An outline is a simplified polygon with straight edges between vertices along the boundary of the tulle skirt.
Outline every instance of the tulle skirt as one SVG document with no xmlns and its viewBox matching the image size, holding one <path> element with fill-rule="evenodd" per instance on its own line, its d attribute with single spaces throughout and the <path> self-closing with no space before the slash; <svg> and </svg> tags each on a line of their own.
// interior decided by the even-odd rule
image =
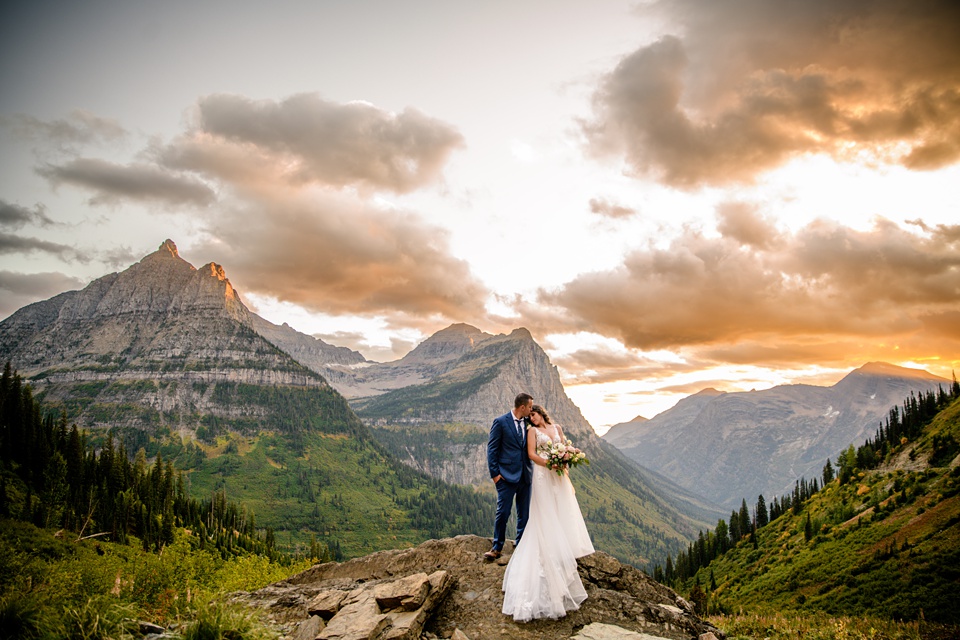
<svg viewBox="0 0 960 640">
<path fill-rule="evenodd" d="M 502 612 L 521 622 L 539 618 L 560 618 L 570 611 L 578 609 L 587 596 L 578 573 L 576 559 L 594 552 L 572 485 L 567 475 L 559 476 L 555 472 L 536 465 L 534 469 L 529 519 L 521 539 L 508 564 L 503 581 L 504 601 Z"/>
</svg>

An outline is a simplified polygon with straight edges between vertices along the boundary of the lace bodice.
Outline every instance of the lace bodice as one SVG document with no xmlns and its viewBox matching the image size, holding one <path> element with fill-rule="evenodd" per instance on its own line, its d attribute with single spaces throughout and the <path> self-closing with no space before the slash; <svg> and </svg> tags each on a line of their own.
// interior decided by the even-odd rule
<svg viewBox="0 0 960 640">
<path fill-rule="evenodd" d="M 544 433 L 539 429 L 534 429 L 536 434 L 536 448 L 539 453 L 544 453 L 549 445 L 556 442 L 559 442 L 559 435 L 556 429 L 552 427 L 553 435 L 548 435 Z"/>
</svg>

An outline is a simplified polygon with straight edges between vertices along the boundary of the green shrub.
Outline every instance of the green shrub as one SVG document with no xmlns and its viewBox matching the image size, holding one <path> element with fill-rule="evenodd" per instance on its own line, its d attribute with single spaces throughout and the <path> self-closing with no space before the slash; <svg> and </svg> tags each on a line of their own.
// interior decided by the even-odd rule
<svg viewBox="0 0 960 640">
<path fill-rule="evenodd" d="M 208 604 L 198 608 L 192 621 L 188 624 L 183 633 L 183 640 L 258 640 L 271 637 L 269 633 L 255 623 L 252 614 L 217 604 Z"/>
<path fill-rule="evenodd" d="M 63 633 L 61 637 L 67 640 L 123 640 L 136 638 L 139 630 L 134 607 L 129 604 L 120 602 L 108 596 L 99 596 L 90 599 L 80 607 L 66 608 L 63 615 Z"/>
</svg>

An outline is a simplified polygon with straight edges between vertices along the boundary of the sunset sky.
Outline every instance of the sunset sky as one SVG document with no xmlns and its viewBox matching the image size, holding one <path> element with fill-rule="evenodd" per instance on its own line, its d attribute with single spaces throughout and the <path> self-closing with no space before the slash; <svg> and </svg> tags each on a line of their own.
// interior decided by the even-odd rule
<svg viewBox="0 0 960 640">
<path fill-rule="evenodd" d="M 131 265 L 170 237 L 193 265 L 218 262 L 251 310 L 382 362 L 400 357 L 428 335 L 454 322 L 466 322 L 492 334 L 527 326 L 558 367 L 568 392 L 595 428 L 657 413 L 706 386 L 734 392 L 792 382 L 831 384 L 863 363 L 879 359 L 949 377 L 960 364 L 960 3 L 950 0 L 773 2 L 769 0 L 537 1 L 161 2 L 32 0 L 0 7 L 0 316 Z"/>
</svg>

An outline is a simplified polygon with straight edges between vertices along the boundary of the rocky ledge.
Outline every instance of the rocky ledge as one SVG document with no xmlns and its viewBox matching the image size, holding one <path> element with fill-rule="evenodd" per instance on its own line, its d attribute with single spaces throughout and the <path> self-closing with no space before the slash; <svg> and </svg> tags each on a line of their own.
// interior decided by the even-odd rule
<svg viewBox="0 0 960 640">
<path fill-rule="evenodd" d="M 483 553 L 491 547 L 488 537 L 460 536 L 450 539 L 428 541 L 414 548 L 381 552 L 342 563 L 325 563 L 257 591 L 233 593 L 231 599 L 263 610 L 267 619 L 291 640 L 417 640 L 445 638 L 456 640 L 488 640 L 549 638 L 583 640 L 723 639 L 723 633 L 695 616 L 691 604 L 631 566 L 622 564 L 604 551 L 579 559 L 579 571 L 589 597 L 578 610 L 561 619 L 517 623 L 501 613 L 502 599 L 501 584 L 510 553 L 493 563 L 484 562 Z"/>
</svg>

